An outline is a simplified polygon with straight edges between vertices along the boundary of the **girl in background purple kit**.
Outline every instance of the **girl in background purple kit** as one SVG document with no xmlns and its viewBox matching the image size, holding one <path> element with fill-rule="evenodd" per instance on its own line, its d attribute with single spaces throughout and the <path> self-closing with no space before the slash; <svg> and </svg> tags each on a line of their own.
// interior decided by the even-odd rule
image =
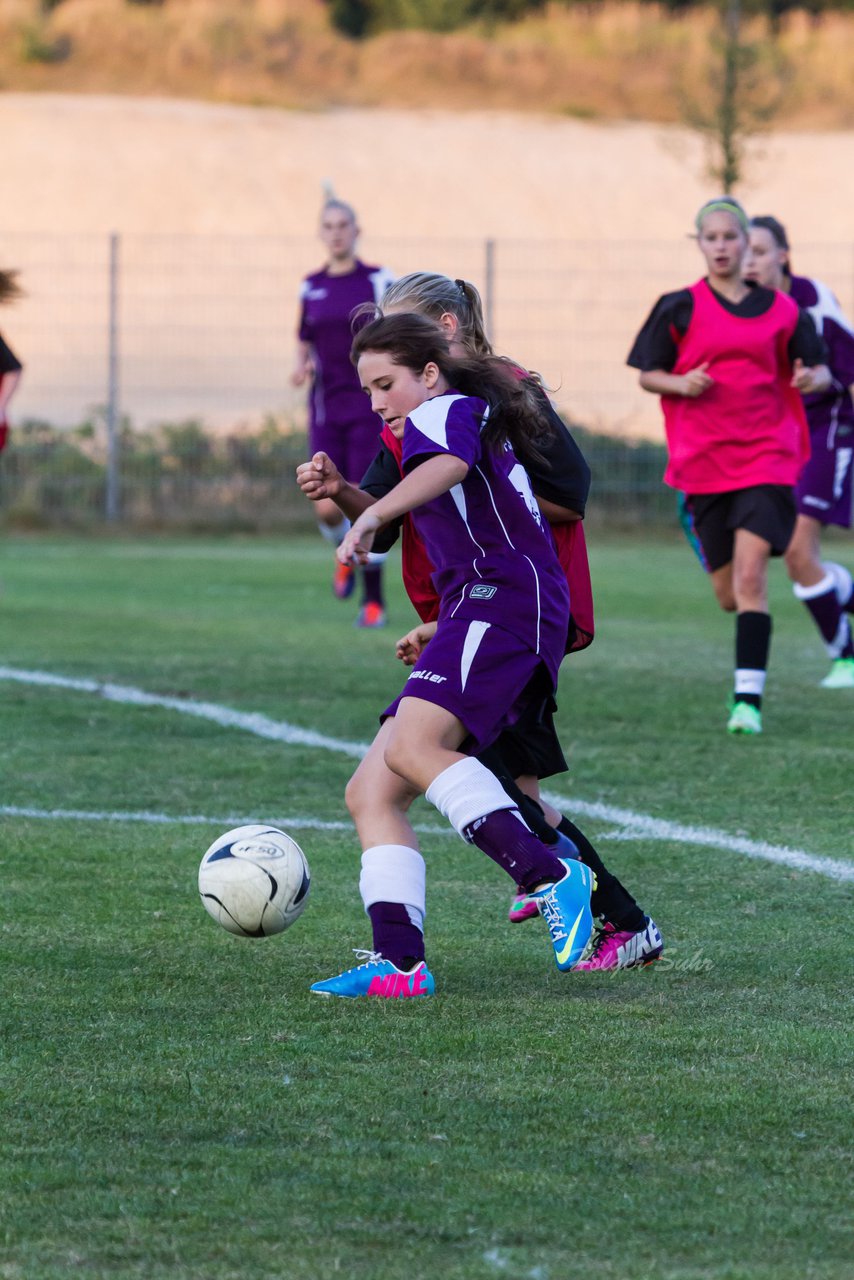
<svg viewBox="0 0 854 1280">
<path fill-rule="evenodd" d="M 363 511 L 338 547 L 342 564 L 367 557 L 378 528 L 410 511 L 432 562 L 440 606 L 437 632 L 413 667 L 400 696 L 385 710 L 375 744 L 381 744 L 396 794 L 378 798 L 386 839 L 363 852 L 360 888 L 372 924 L 373 946 L 363 963 L 311 988 L 317 993 L 341 996 L 409 997 L 431 995 L 435 987 L 424 953 L 425 864 L 414 842 L 406 812 L 413 798 L 423 792 L 466 840 L 476 845 L 534 897 L 548 926 L 558 968 L 571 970 L 580 958 L 592 931 L 592 872 L 578 861 L 561 859 L 532 833 L 498 779 L 475 758 L 548 687 L 553 688 L 565 647 L 569 614 L 567 584 L 525 473 L 511 448 L 544 428 L 530 388 L 499 360 L 479 357 L 452 360 L 442 330 L 421 316 L 401 315 L 376 320 L 357 333 L 352 353 L 373 410 L 403 443 L 403 478 L 398 486 Z"/>
<path fill-rule="evenodd" d="M 854 332 L 831 290 L 818 280 L 792 275 L 789 256 L 790 246 L 784 226 L 774 217 L 762 216 L 751 219 L 749 248 L 743 269 L 746 281 L 786 293 L 811 316 L 828 350 L 828 364 L 833 381 L 826 391 L 805 395 L 804 402 L 810 434 L 811 454 L 796 486 L 797 521 L 785 557 L 795 596 L 804 603 L 819 630 L 831 660 L 831 671 L 821 682 L 822 688 L 854 688 L 854 645 L 849 615 L 854 611 L 854 587 L 849 569 L 821 558 L 821 531 L 830 524 L 850 529 L 852 520 L 852 464 L 854 460 Z"/>
<path fill-rule="evenodd" d="M 376 420 L 358 383 L 349 355 L 352 341 L 351 316 L 365 302 L 377 303 L 394 277 L 385 268 L 364 264 L 355 254 L 359 229 L 353 209 L 342 201 L 330 197 L 323 206 L 319 233 L 329 255 L 325 267 L 305 278 L 301 286 L 296 361 L 291 381 L 297 387 L 309 382 L 309 456 L 321 449 L 336 458 L 346 477 L 358 482 L 376 453 Z M 382 627 L 386 621 L 382 588 L 382 555 L 370 558 L 362 569 L 363 595 L 357 624 L 364 627 Z M 333 502 L 317 503 L 320 532 L 335 546 L 339 545 L 349 525 Z M 332 587 L 339 598 L 349 598 L 356 584 L 353 566 L 337 564 Z"/>
</svg>

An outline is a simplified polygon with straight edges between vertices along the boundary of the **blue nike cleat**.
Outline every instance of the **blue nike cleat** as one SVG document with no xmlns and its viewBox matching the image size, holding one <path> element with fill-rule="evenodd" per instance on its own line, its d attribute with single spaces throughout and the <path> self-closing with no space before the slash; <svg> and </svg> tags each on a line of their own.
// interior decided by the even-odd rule
<svg viewBox="0 0 854 1280">
<path fill-rule="evenodd" d="M 512 900 L 507 917 L 511 923 L 518 923 L 533 918 L 539 914 L 539 909 L 536 900 L 520 887 Z M 561 832 L 557 832 L 557 840 L 553 848 L 558 856 L 570 860 L 581 861 L 580 854 L 575 843 Z"/>
<path fill-rule="evenodd" d="M 566 872 L 562 879 L 540 889 L 530 895 L 547 924 L 554 949 L 557 967 L 563 971 L 571 970 L 582 956 L 593 931 L 593 917 L 589 901 L 595 885 L 595 875 L 584 863 L 560 858 Z"/>
<path fill-rule="evenodd" d="M 375 951 L 354 949 L 357 958 L 364 958 L 365 962 L 329 979 L 312 984 L 310 990 L 318 994 L 350 998 L 369 996 L 394 999 L 430 996 L 435 993 L 435 981 L 423 960 L 408 972 L 399 969 Z"/>
</svg>

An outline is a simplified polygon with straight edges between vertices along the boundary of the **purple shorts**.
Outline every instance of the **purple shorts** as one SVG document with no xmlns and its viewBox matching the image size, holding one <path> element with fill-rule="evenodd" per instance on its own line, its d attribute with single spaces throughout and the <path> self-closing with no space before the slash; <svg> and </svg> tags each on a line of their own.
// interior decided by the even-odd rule
<svg viewBox="0 0 854 1280">
<path fill-rule="evenodd" d="M 831 524 L 849 528 L 852 521 L 852 461 L 854 457 L 854 433 L 843 435 L 828 428 L 811 434 L 811 455 L 800 477 L 795 490 L 798 513 L 816 520 L 823 525 Z"/>
<path fill-rule="evenodd" d="M 416 697 L 443 707 L 461 721 L 468 734 L 461 749 L 469 754 L 476 754 L 492 744 L 506 727 L 513 724 L 523 712 L 532 696 L 542 698 L 541 672 L 545 670 L 541 657 L 521 645 L 517 637 L 495 625 L 480 621 L 451 619 L 442 622 L 409 677 L 400 694 L 381 715 L 381 720 L 394 716 L 402 698 Z"/>
<path fill-rule="evenodd" d="M 358 485 L 376 456 L 380 448 L 380 420 L 377 416 L 374 421 L 343 425 L 328 422 L 312 425 L 309 432 L 310 456 L 319 451 L 325 452 L 332 460 L 346 480 Z"/>
</svg>

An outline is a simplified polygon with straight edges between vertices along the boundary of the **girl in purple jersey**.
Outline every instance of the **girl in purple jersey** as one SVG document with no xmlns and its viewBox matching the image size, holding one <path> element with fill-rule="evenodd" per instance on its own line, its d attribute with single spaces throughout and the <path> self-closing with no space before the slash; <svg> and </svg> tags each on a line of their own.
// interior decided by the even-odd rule
<svg viewBox="0 0 854 1280">
<path fill-rule="evenodd" d="M 596 886 L 592 901 L 593 914 L 602 921 L 589 955 L 576 966 L 576 970 L 635 967 L 659 956 L 664 947 L 657 926 L 603 862 L 588 838 L 571 820 L 545 801 L 540 792 L 539 780 L 567 770 L 550 707 L 543 708 L 508 729 L 481 757 L 519 803 L 527 823 L 541 839 L 551 842 L 563 836 L 575 846 L 581 858 L 596 874 Z M 582 524 L 590 483 L 590 468 L 562 419 L 542 392 L 541 406 L 553 426 L 553 435 L 540 446 L 541 459 L 522 456 L 541 513 L 549 521 L 569 584 L 574 620 L 580 613 L 580 601 L 592 599 Z M 411 312 L 429 317 L 443 329 L 452 356 L 495 355 L 485 327 L 481 297 L 474 284 L 435 273 L 417 272 L 400 278 L 386 290 L 379 309 L 383 316 Z M 403 638 L 404 652 L 398 652 L 404 661 L 418 658 L 433 631 L 423 623 Z M 538 915 L 535 904 L 523 894 L 514 894 L 509 911 L 510 922 L 519 923 Z M 378 456 L 361 485 L 378 496 L 389 485 Z M 366 789 L 360 803 L 363 810 L 371 806 L 371 793 Z M 592 630 L 592 603 L 586 625 Z"/>
<path fill-rule="evenodd" d="M 561 859 L 534 835 L 498 779 L 475 758 L 548 687 L 553 687 L 565 646 L 569 614 L 567 584 L 513 444 L 537 448 L 531 437 L 542 431 L 542 416 L 529 387 L 497 359 L 451 359 L 442 330 L 421 316 L 401 315 L 377 320 L 359 332 L 352 348 L 360 379 L 374 410 L 403 444 L 403 478 L 393 490 L 361 512 L 337 550 L 342 563 L 366 558 L 380 527 L 411 512 L 431 558 L 440 607 L 437 632 L 415 664 L 400 696 L 385 710 L 375 744 L 385 753 L 385 793 L 376 795 L 376 844 L 363 851 L 360 889 L 373 928 L 373 949 L 362 964 L 312 987 L 313 992 L 343 996 L 407 997 L 433 994 L 434 982 L 424 958 L 425 867 L 406 813 L 414 798 L 423 792 L 465 839 L 478 847 L 534 896 L 548 926 L 558 968 L 570 969 L 578 962 L 592 930 L 592 872 L 578 861 Z"/>
<path fill-rule="evenodd" d="M 762 216 L 751 219 L 749 250 L 743 267 L 746 281 L 788 294 L 811 316 L 827 348 L 832 383 L 823 393 L 805 395 L 804 402 L 810 433 L 811 455 L 796 485 L 797 522 L 784 559 L 796 594 L 811 614 L 831 659 L 831 672 L 820 682 L 823 688 L 854 688 L 854 643 L 849 615 L 854 611 L 854 587 L 850 570 L 836 563 L 821 560 L 821 530 L 829 524 L 850 528 L 852 517 L 852 464 L 854 453 L 854 332 L 831 290 L 820 281 L 791 274 L 789 241 L 784 226 L 774 217 Z"/>
<path fill-rule="evenodd" d="M 309 405 L 309 454 L 322 450 L 337 459 L 345 475 L 357 481 L 370 463 L 376 448 L 376 421 L 360 389 L 350 358 L 352 313 L 367 302 L 377 302 L 394 277 L 384 268 L 365 264 L 355 255 L 359 229 L 353 209 L 341 200 L 328 199 L 321 214 L 320 235 L 329 255 L 325 267 L 305 278 L 301 287 L 296 359 L 291 381 L 296 387 L 310 382 Z M 383 555 L 371 556 L 362 570 L 363 595 L 357 625 L 371 628 L 385 625 L 385 612 L 381 580 Z M 320 532 L 337 547 L 349 526 L 334 503 L 320 502 L 317 510 Z M 348 598 L 356 585 L 353 567 L 336 564 L 333 590 L 339 598 Z"/>
<path fill-rule="evenodd" d="M 0 452 L 6 446 L 8 439 L 8 427 L 7 408 L 21 378 L 22 364 L 0 335 Z M 17 279 L 18 272 L 9 270 L 0 270 L 0 304 L 17 299 L 22 295 Z"/>
<path fill-rule="evenodd" d="M 767 587 L 769 557 L 784 554 L 795 526 L 794 486 L 810 450 L 800 393 L 824 390 L 831 376 L 823 363 L 824 346 L 809 318 L 785 295 L 744 284 L 741 267 L 748 244 L 749 219 L 739 203 L 728 195 L 706 202 L 696 216 L 697 241 L 709 275 L 689 287 L 661 297 L 635 340 L 627 362 L 640 371 L 640 386 L 661 396 L 669 454 L 664 481 L 685 496 L 719 607 L 736 615 L 733 707 L 727 725 L 729 733 L 755 735 L 762 732 L 761 712 L 772 630 Z"/>
</svg>

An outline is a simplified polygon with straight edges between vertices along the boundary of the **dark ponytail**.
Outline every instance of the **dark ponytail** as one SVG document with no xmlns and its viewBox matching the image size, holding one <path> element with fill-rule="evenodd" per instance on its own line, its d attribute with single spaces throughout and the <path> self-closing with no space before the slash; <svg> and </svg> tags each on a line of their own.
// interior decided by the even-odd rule
<svg viewBox="0 0 854 1280">
<path fill-rule="evenodd" d="M 554 434 L 539 384 L 510 362 L 500 357 L 473 354 L 460 358 L 451 357 L 447 339 L 442 329 L 432 321 L 413 312 L 375 319 L 356 334 L 350 355 L 354 365 L 367 350 L 387 353 L 395 363 L 418 373 L 429 363 L 435 363 L 451 387 L 462 394 L 483 399 L 490 409 L 482 434 L 485 445 L 497 453 L 509 442 L 517 457 L 543 461 L 538 447 Z"/>
</svg>

